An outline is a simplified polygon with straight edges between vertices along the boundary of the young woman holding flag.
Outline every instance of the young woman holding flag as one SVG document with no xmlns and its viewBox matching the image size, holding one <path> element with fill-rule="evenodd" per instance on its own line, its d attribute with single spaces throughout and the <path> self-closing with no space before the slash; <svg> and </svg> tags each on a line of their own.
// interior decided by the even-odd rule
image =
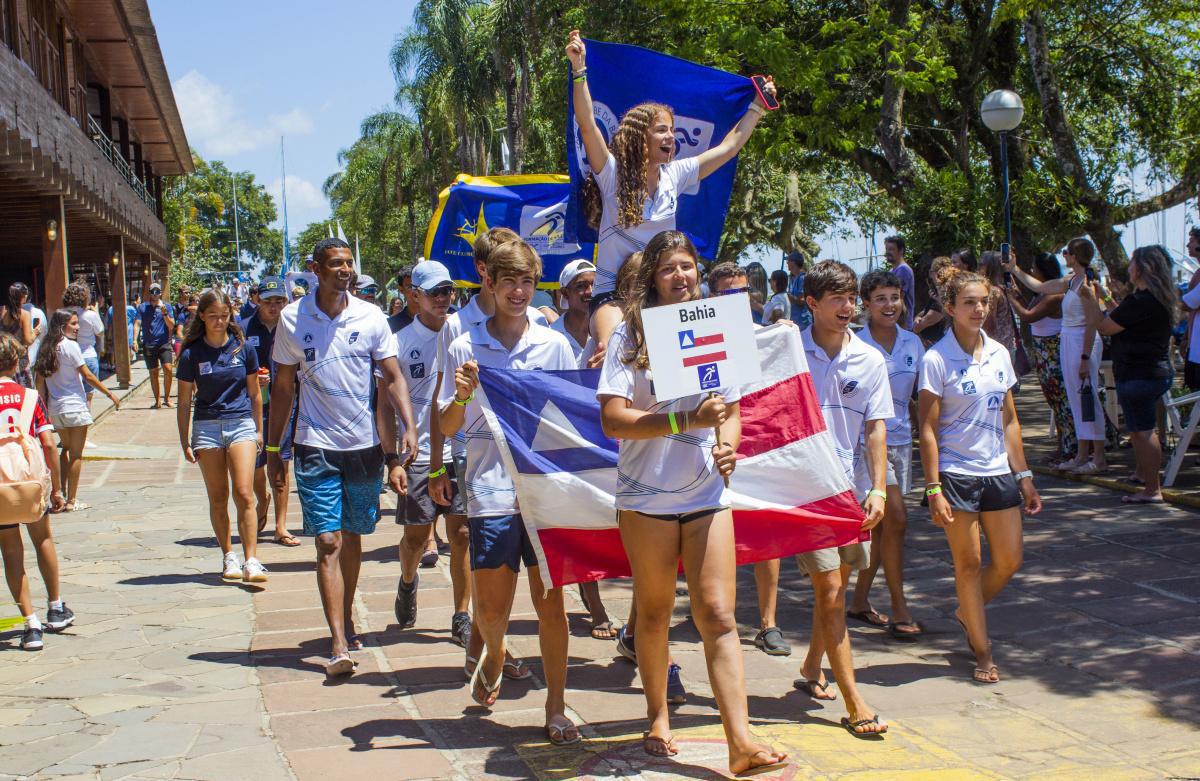
<svg viewBox="0 0 1200 781">
<path fill-rule="evenodd" d="M 703 640 L 708 671 L 729 746 L 729 768 L 735 774 L 781 763 L 787 755 L 756 743 L 750 734 L 741 649 L 735 617 L 736 578 L 732 512 L 723 502 L 724 478 L 733 472 L 740 435 L 739 394 L 734 386 L 712 396 L 700 395 L 660 402 L 654 394 L 641 313 L 644 308 L 701 299 L 697 254 L 690 240 L 680 231 L 663 231 L 649 240 L 623 322 L 616 327 L 597 391 L 605 434 L 619 440 L 617 507 L 621 537 L 635 580 L 637 658 L 648 707 L 649 727 L 642 746 L 649 755 L 667 757 L 679 753 L 670 731 L 667 703 L 668 629 L 674 604 L 677 564 L 682 556 L 691 600 L 691 612 Z"/>
<path fill-rule="evenodd" d="M 593 291 L 591 333 L 602 350 L 623 316 L 616 290 L 616 275 L 626 257 L 644 247 L 657 233 L 676 229 L 677 198 L 737 155 L 767 109 L 759 96 L 747 107 L 747 111 L 720 143 L 693 157 L 675 160 L 676 144 L 673 109 L 655 102 L 640 103 L 627 111 L 608 144 L 597 125 L 587 81 L 586 46 L 578 30 L 571 31 L 565 50 L 571 65 L 574 112 L 591 173 L 584 189 L 584 203 L 588 222 L 598 230 L 597 274 Z M 773 80 L 768 76 L 764 92 L 775 95 Z"/>
</svg>

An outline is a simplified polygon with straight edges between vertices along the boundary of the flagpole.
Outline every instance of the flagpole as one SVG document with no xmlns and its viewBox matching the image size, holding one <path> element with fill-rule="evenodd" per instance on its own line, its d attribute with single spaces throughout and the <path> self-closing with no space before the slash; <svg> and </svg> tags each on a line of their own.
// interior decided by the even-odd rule
<svg viewBox="0 0 1200 781">
<path fill-rule="evenodd" d="M 289 270 L 290 266 L 289 251 L 288 246 L 289 242 L 286 197 L 286 174 L 284 144 L 284 137 L 281 135 L 281 193 L 283 222 L 282 241 L 282 268 L 281 273 L 286 274 Z"/>
<path fill-rule="evenodd" d="M 233 171 L 233 206 L 235 234 L 235 243 L 237 255 L 237 266 L 239 274 L 242 272 L 242 258 L 240 250 L 240 236 L 238 210 L 237 191 L 237 174 Z"/>
</svg>

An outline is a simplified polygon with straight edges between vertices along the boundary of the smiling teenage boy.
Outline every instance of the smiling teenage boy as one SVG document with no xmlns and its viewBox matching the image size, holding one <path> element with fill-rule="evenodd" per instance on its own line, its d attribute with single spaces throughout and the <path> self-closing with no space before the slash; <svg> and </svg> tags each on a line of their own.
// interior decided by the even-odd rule
<svg viewBox="0 0 1200 781">
<path fill-rule="evenodd" d="M 807 273 L 805 280 L 805 298 L 814 323 L 801 334 L 813 384 L 840 461 L 864 508 L 863 533 L 877 525 L 883 517 L 886 495 L 886 421 L 895 414 L 884 357 L 852 333 L 849 326 L 857 308 L 857 279 L 851 267 L 836 261 L 822 261 Z M 884 733 L 888 726 L 868 708 L 856 687 L 849 636 L 846 629 L 845 594 L 851 572 L 865 568 L 869 561 L 869 542 L 854 542 L 841 547 L 818 550 L 796 556 L 801 572 L 811 577 L 815 594 L 812 639 L 796 685 L 817 700 L 835 700 L 821 669 L 822 655 L 827 655 L 839 689 L 846 702 L 848 717 L 841 720 L 844 727 L 856 736 Z"/>
<path fill-rule="evenodd" d="M 561 588 L 546 589 L 524 525 L 512 480 L 501 463 L 499 449 L 491 436 L 473 436 L 467 439 L 466 480 L 475 622 L 483 647 L 471 683 L 471 697 L 486 708 L 494 704 L 500 689 L 505 653 L 505 636 L 521 563 L 526 564 L 532 601 L 538 616 L 540 646 L 547 689 L 545 730 L 555 745 L 579 742 L 579 731 L 565 714 L 568 633 Z M 566 337 L 534 322 L 528 308 L 543 267 L 535 251 L 519 239 L 493 248 L 487 257 L 486 284 L 494 293 L 495 314 L 455 339 L 448 348 L 438 400 L 440 431 L 450 437 L 465 427 L 469 431 L 485 431 L 482 406 L 477 396 L 480 366 L 502 369 L 573 370 L 576 363 Z"/>
</svg>

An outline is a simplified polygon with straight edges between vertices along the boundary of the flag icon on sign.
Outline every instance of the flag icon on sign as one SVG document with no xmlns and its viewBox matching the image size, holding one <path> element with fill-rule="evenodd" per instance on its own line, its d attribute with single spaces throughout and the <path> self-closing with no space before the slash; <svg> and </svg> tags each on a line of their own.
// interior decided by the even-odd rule
<svg viewBox="0 0 1200 781">
<path fill-rule="evenodd" d="M 724 335 L 720 333 L 696 336 L 693 330 L 678 331 L 678 337 L 680 348 L 684 353 L 683 360 L 684 367 L 698 366 L 726 360 L 728 355 L 722 350 L 713 351 L 701 350 L 696 348 L 710 348 L 724 343 Z"/>
</svg>

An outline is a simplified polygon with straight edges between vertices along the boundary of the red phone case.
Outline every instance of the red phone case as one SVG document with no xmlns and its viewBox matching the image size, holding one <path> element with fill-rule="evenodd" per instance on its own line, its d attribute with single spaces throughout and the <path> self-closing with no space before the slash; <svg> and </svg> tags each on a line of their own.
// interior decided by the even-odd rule
<svg viewBox="0 0 1200 781">
<path fill-rule="evenodd" d="M 756 92 L 767 110 L 774 110 L 780 107 L 776 98 L 774 107 L 770 106 L 771 101 L 765 96 L 759 86 L 757 79 L 765 79 L 766 77 L 760 74 L 756 74 L 751 77 L 751 80 Z"/>
</svg>

